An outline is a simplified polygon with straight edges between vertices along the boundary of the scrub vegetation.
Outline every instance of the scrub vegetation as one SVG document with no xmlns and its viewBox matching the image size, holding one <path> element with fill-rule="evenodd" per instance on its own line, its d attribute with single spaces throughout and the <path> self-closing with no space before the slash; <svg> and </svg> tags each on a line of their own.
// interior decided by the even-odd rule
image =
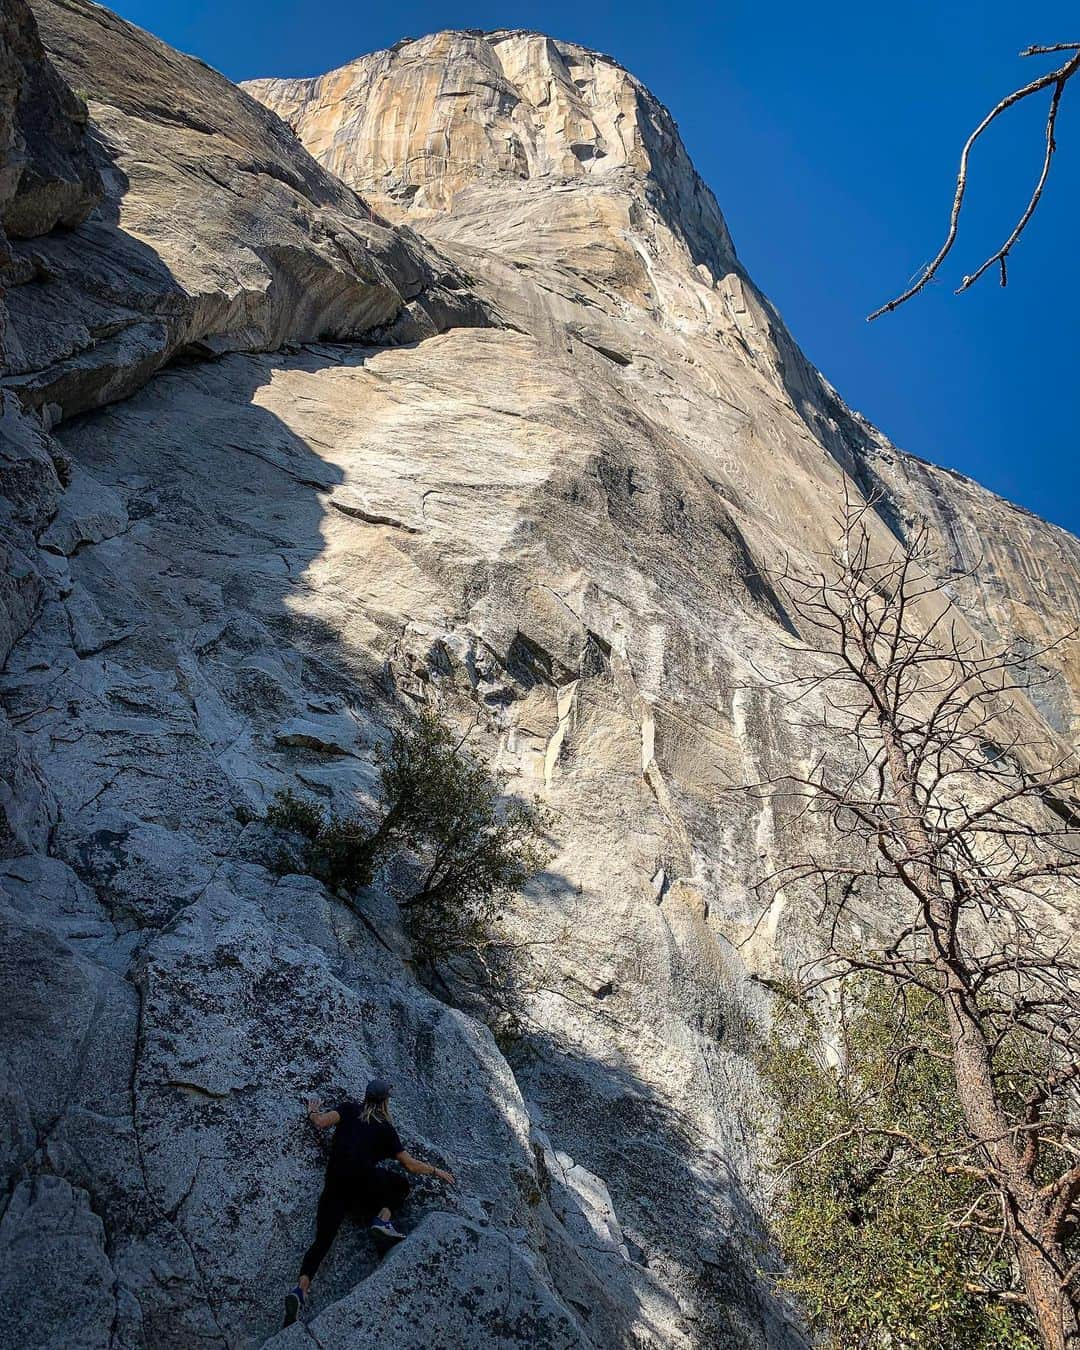
<svg viewBox="0 0 1080 1350">
<path fill-rule="evenodd" d="M 483 761 L 464 753 L 446 723 L 433 712 L 424 712 L 396 732 L 381 759 L 382 816 L 374 826 L 358 814 L 343 815 L 327 811 L 316 801 L 287 789 L 276 794 L 266 814 L 267 823 L 296 837 L 296 847 L 281 850 L 279 870 L 302 869 L 348 900 L 371 884 L 380 869 L 394 861 L 394 875 L 409 879 L 395 887 L 416 961 L 432 973 L 449 968 L 472 984 L 498 984 L 507 946 L 498 929 L 510 900 L 548 861 L 547 818 L 537 803 L 503 795 L 503 786 Z"/>
</svg>

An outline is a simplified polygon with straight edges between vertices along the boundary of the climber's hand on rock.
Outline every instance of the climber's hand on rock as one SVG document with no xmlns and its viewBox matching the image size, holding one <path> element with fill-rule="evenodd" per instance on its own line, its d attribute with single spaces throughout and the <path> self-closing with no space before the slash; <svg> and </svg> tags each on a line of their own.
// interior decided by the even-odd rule
<svg viewBox="0 0 1080 1350">
<path fill-rule="evenodd" d="M 339 1111 L 332 1109 L 323 1109 L 319 1097 L 308 1097 L 307 1102 L 307 1117 L 309 1121 L 317 1130 L 322 1131 L 337 1125 L 341 1118 Z"/>
<path fill-rule="evenodd" d="M 445 1169 L 435 1168 L 433 1174 L 437 1178 L 447 1183 L 453 1185 L 457 1183 L 453 1173 Z"/>
</svg>

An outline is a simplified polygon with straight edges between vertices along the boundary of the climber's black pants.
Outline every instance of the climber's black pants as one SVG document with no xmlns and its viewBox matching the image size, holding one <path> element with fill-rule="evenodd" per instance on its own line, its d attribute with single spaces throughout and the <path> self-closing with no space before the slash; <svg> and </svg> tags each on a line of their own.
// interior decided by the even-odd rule
<svg viewBox="0 0 1080 1350">
<path fill-rule="evenodd" d="M 394 1212 L 400 1208 L 409 1193 L 409 1183 L 404 1176 L 381 1167 L 374 1167 L 361 1176 L 338 1178 L 328 1173 L 318 1204 L 316 1220 L 316 1235 L 302 1262 L 301 1275 L 312 1278 L 326 1255 L 347 1213 L 352 1212 L 356 1217 L 368 1220 L 385 1207 Z"/>
</svg>

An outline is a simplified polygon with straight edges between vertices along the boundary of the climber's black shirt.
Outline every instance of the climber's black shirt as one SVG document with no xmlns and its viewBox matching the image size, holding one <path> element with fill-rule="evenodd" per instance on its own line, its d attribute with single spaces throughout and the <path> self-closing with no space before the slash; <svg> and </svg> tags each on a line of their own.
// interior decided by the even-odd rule
<svg viewBox="0 0 1080 1350">
<path fill-rule="evenodd" d="M 395 1128 L 387 1122 L 379 1121 L 365 1122 L 361 1119 L 359 1103 L 347 1100 L 336 1107 L 341 1119 L 335 1129 L 327 1170 L 340 1177 L 364 1175 L 380 1162 L 397 1156 L 404 1148 Z"/>
</svg>

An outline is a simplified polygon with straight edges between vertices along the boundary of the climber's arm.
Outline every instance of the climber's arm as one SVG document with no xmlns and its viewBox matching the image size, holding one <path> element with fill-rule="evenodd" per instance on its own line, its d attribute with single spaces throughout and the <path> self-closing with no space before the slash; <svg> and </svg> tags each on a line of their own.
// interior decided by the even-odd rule
<svg viewBox="0 0 1080 1350">
<path fill-rule="evenodd" d="M 413 1157 L 407 1151 L 403 1150 L 396 1155 L 396 1160 L 410 1173 L 418 1175 L 431 1175 L 451 1184 L 455 1182 L 454 1175 L 450 1172 Z"/>
<path fill-rule="evenodd" d="M 340 1120 L 340 1113 L 335 1110 L 322 1110 L 319 1098 L 309 1098 L 307 1102 L 307 1117 L 317 1129 L 322 1130 L 338 1124 Z"/>
</svg>

